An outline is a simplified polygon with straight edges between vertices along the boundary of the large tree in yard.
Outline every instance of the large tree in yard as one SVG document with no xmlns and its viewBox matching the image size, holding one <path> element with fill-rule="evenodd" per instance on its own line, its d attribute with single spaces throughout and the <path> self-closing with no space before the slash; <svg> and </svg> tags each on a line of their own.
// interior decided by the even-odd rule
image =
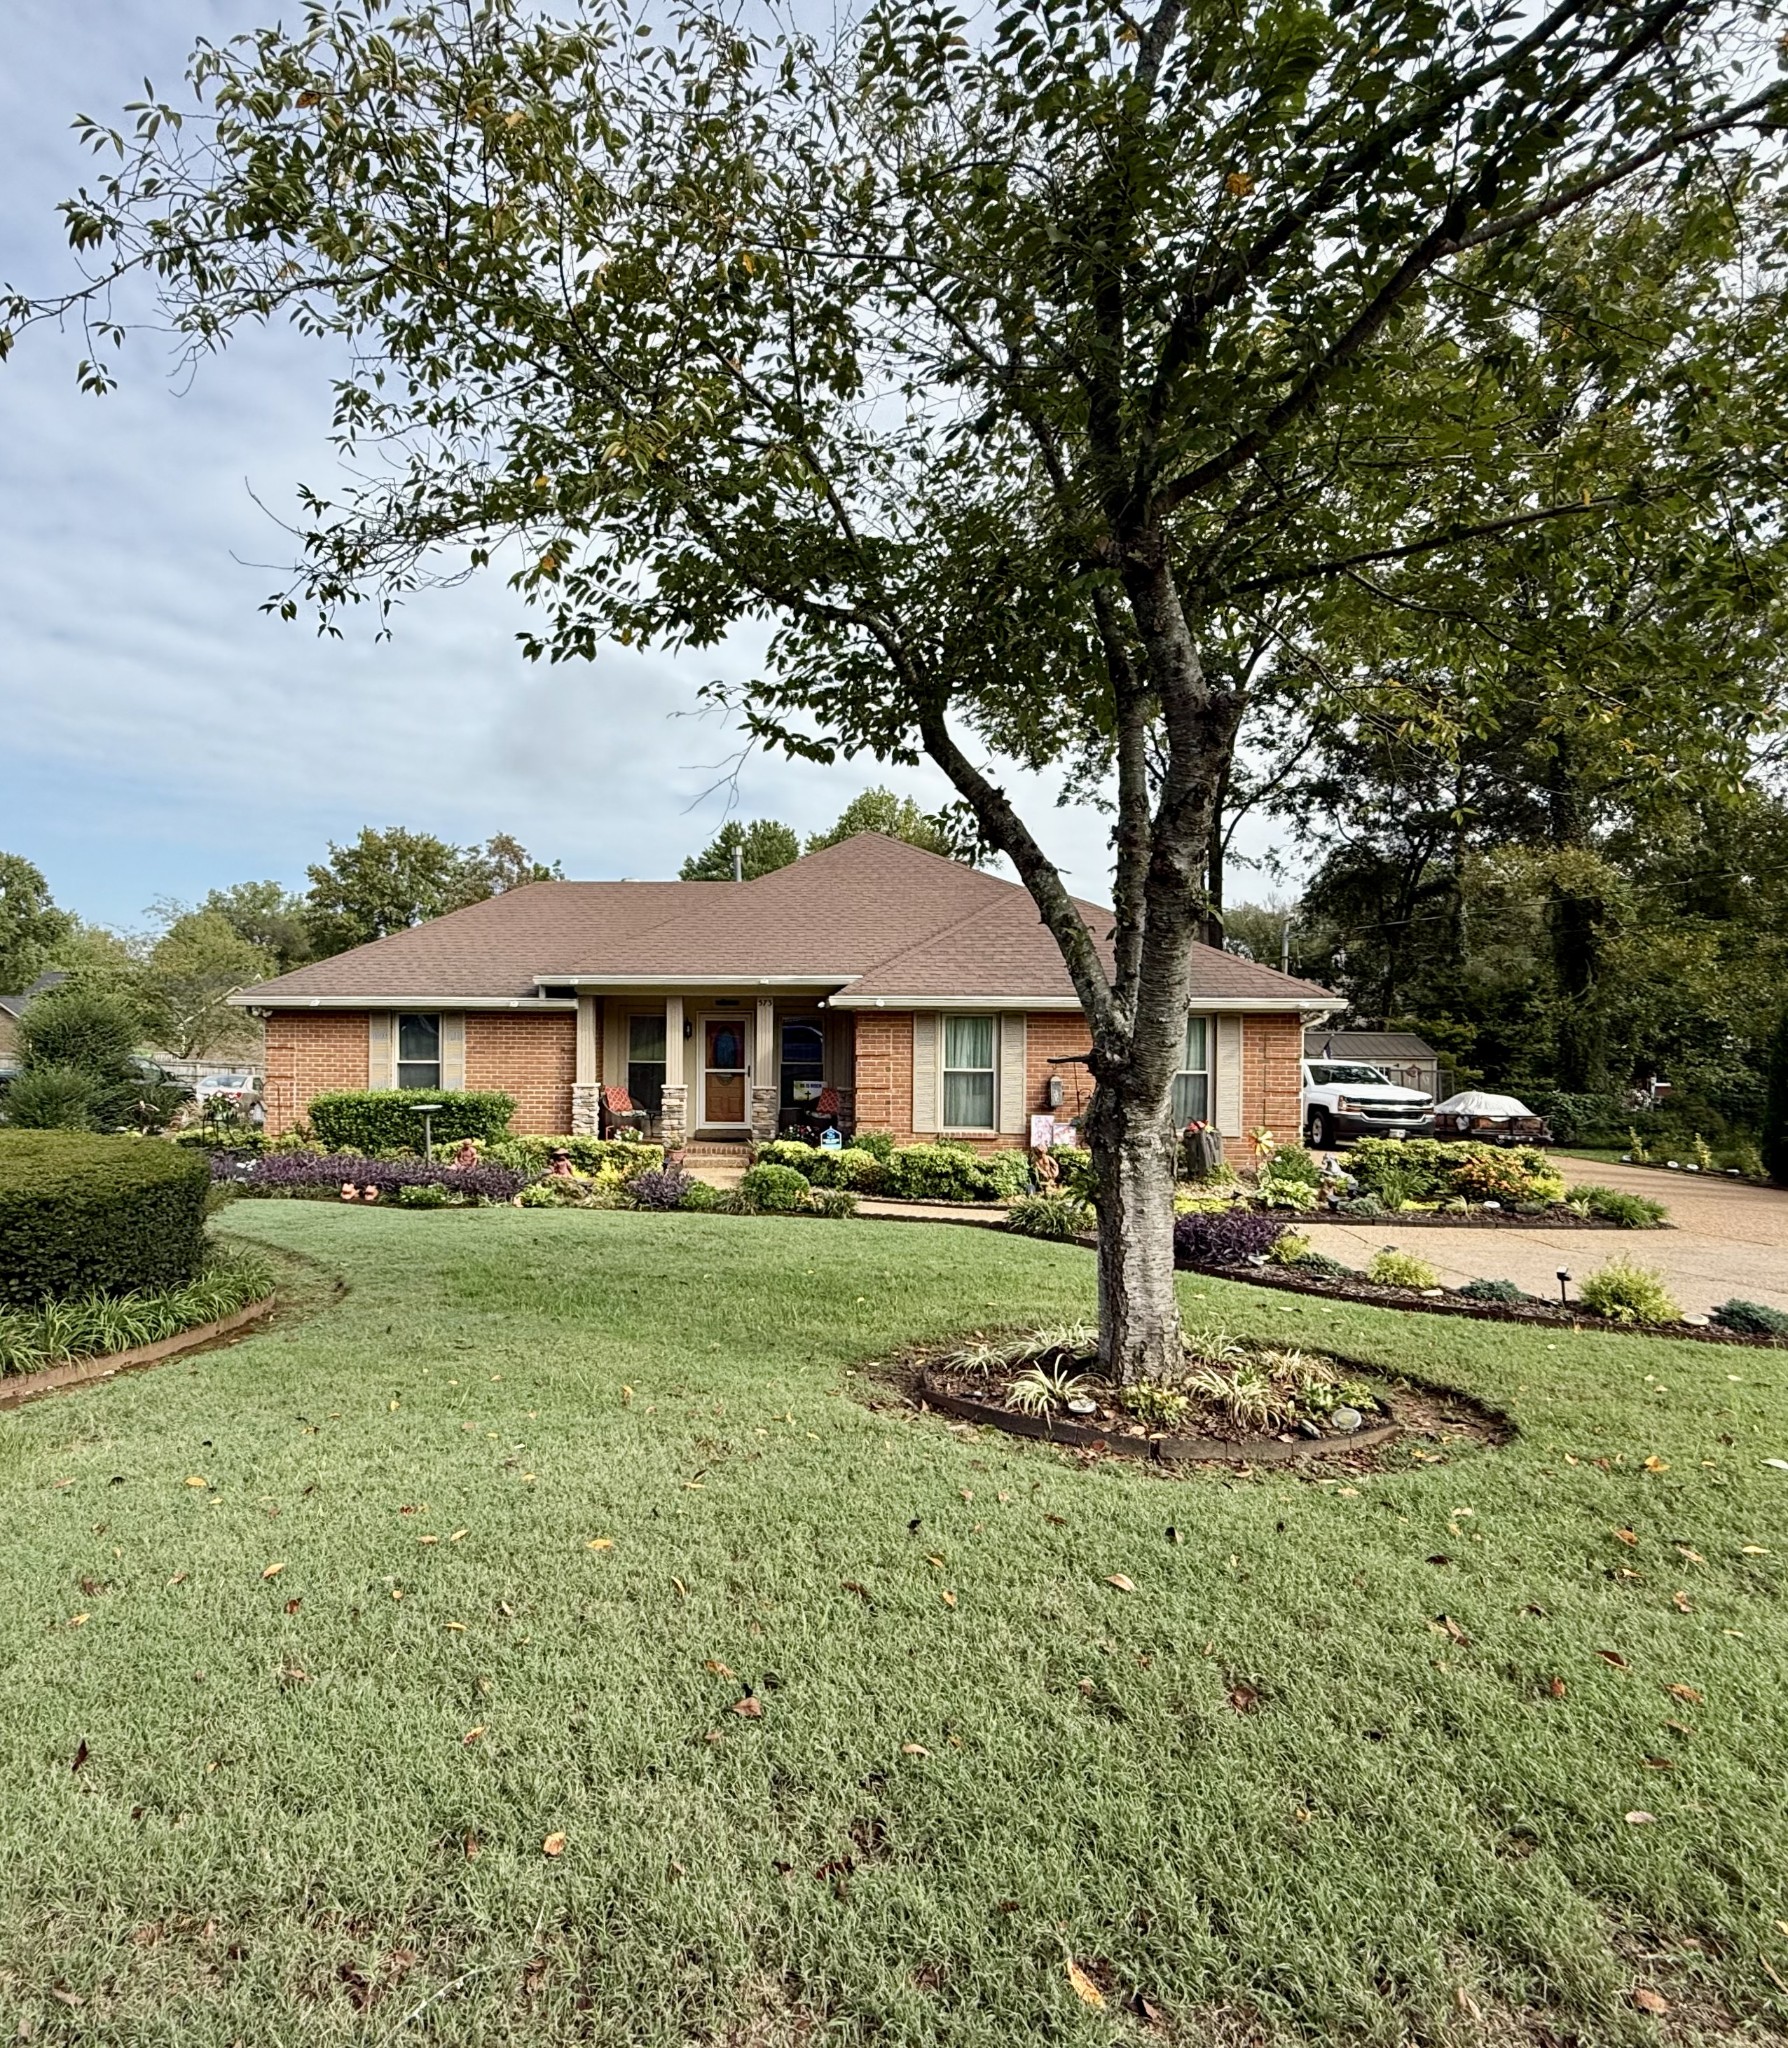
<svg viewBox="0 0 1788 2048">
<path fill-rule="evenodd" d="M 1482 361 L 1471 312 L 1490 294 L 1547 292 L 1530 256 L 1572 214 L 1689 183 L 1736 190 L 1761 175 L 1763 134 L 1781 110 L 1768 12 L 1712 0 L 1579 0 L 1447 10 L 1396 0 L 1342 6 L 1019 0 L 995 20 L 900 4 L 873 9 L 821 43 L 674 5 L 651 21 L 601 0 L 554 24 L 520 0 L 315 0 L 299 25 L 196 54 L 197 110 L 143 104 L 130 134 L 90 133 L 123 160 L 67 210 L 90 283 L 59 301 L 16 301 L 12 321 L 88 312 L 87 382 L 108 384 L 124 272 L 143 270 L 195 355 L 272 316 L 346 340 L 335 410 L 350 477 L 340 495 L 304 494 L 305 559 L 283 607 L 391 599 L 470 564 L 508 562 L 542 615 L 531 653 L 588 661 L 610 640 L 706 647 L 747 619 L 773 628 L 761 676 L 724 694 L 751 735 L 808 758 L 932 759 L 1035 898 L 1090 1019 L 1103 1351 L 1122 1377 L 1175 1363 L 1170 1114 L 1214 796 L 1228 770 L 1251 670 L 1228 656 L 1239 630 L 1358 566 L 1419 558 L 1524 527 L 1607 516 L 1576 484 L 1578 451 L 1611 429 L 1594 408 L 1553 421 L 1557 457 L 1511 494 L 1496 448 L 1532 425 Z M 1109 779 L 1115 794 L 1110 932 L 1092 932 L 1002 781 L 1002 762 Z"/>
</svg>

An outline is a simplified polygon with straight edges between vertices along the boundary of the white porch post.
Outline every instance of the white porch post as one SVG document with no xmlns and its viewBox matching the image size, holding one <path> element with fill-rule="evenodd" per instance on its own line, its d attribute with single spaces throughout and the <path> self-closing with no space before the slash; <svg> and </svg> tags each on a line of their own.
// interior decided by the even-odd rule
<svg viewBox="0 0 1788 2048">
<path fill-rule="evenodd" d="M 678 1149 L 686 1140 L 691 1125 L 684 1033 L 684 1001 L 680 994 L 667 995 L 665 1006 L 665 1078 L 661 1115 L 661 1133 L 667 1149 Z"/>
<path fill-rule="evenodd" d="M 595 1135 L 600 1130 L 599 1093 L 601 1079 L 598 1025 L 598 999 L 592 994 L 580 991 L 577 998 L 575 1063 L 572 1099 L 571 1130 L 576 1135 Z"/>
</svg>

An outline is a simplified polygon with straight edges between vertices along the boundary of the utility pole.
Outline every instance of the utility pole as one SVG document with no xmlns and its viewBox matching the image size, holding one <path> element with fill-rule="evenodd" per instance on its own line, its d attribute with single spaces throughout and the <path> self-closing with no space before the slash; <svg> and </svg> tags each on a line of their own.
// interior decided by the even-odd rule
<svg viewBox="0 0 1788 2048">
<path fill-rule="evenodd" d="M 1281 972 L 1290 975 L 1290 936 L 1294 920 L 1290 915 L 1282 920 L 1281 939 Z"/>
</svg>

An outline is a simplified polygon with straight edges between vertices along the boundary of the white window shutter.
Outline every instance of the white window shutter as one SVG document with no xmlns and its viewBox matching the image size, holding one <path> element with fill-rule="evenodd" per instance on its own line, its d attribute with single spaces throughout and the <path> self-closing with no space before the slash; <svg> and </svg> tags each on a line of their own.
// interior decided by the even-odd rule
<svg viewBox="0 0 1788 2048">
<path fill-rule="evenodd" d="M 444 1091 L 463 1091 L 466 1085 L 466 1022 L 464 1013 L 443 1013 L 441 1017 L 441 1086 Z"/>
<path fill-rule="evenodd" d="M 914 1133 L 934 1133 L 939 1129 L 940 1069 L 940 1039 L 938 1017 L 933 1013 L 917 1013 L 913 1020 L 913 1054 L 912 1117 Z"/>
<path fill-rule="evenodd" d="M 1221 1015 L 1216 1021 L 1215 1073 L 1214 1078 L 1215 1120 L 1219 1133 L 1226 1138 L 1243 1137 L 1242 1083 L 1243 1021 L 1241 1015 Z"/>
<path fill-rule="evenodd" d="M 376 1090 L 394 1088 L 396 1084 L 395 1061 L 395 1019 L 391 1013 L 371 1012 L 368 1018 L 369 1043 L 368 1062 L 368 1088 Z"/>
<path fill-rule="evenodd" d="M 1002 1135 L 1026 1134 L 1028 1130 L 1026 1092 L 1026 1017 L 1021 1013 L 1002 1015 L 1000 1019 L 998 1098 L 996 1109 L 997 1128 Z"/>
</svg>

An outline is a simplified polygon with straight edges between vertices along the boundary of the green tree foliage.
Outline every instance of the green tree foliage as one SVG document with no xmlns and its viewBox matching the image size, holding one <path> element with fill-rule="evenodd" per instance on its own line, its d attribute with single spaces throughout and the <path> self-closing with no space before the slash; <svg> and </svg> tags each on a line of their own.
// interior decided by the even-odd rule
<svg viewBox="0 0 1788 2048">
<path fill-rule="evenodd" d="M 231 1058 L 252 1050 L 259 1042 L 258 1025 L 228 1001 L 244 988 L 280 971 L 277 958 L 246 940 L 220 911 L 202 909 L 177 916 L 150 949 L 138 987 L 148 1035 L 157 1047 L 179 1060 Z"/>
<path fill-rule="evenodd" d="M 1767 1074 L 1767 1088 L 1763 1124 L 1764 1128 L 1763 1155 L 1766 1168 L 1773 1180 L 1788 1185 L 1788 1010 L 1784 1012 L 1770 1041 Z"/>
<path fill-rule="evenodd" d="M 326 957 L 528 883 L 559 878 L 560 870 L 534 861 L 511 835 L 497 835 L 480 846 L 459 848 L 432 835 L 396 828 L 381 830 L 366 826 L 349 846 L 330 844 L 328 861 L 308 867 L 310 886 L 305 902 L 305 927 L 313 956 Z"/>
<path fill-rule="evenodd" d="M 305 920 L 305 900 L 276 881 L 243 882 L 209 892 L 198 907 L 200 911 L 221 917 L 237 936 L 276 963 L 272 971 L 283 973 L 301 964 L 310 957 L 310 942 Z"/>
<path fill-rule="evenodd" d="M 44 875 L 34 864 L 18 855 L 0 852 L 0 993 L 16 993 L 28 987 L 49 963 L 52 950 L 66 935 L 73 921 L 54 905 Z"/>
<path fill-rule="evenodd" d="M 900 797 L 886 787 L 870 788 L 851 801 L 829 831 L 809 836 L 806 851 L 815 851 L 863 833 L 880 833 L 942 856 L 975 864 L 982 851 L 972 815 L 959 805 L 932 813 L 924 812 L 912 797 Z"/>
<path fill-rule="evenodd" d="M 1090 1019 L 1105 1351 L 1120 1375 L 1178 1360 L 1171 1276 L 1170 1094 L 1217 807 L 1248 696 L 1226 623 L 1347 577 L 1560 520 L 1583 529 L 1608 510 L 1575 486 L 1583 456 L 1680 408 L 1697 379 L 1663 379 L 1640 406 L 1563 410 L 1533 382 L 1501 377 L 1482 307 L 1566 290 L 1547 253 L 1563 222 L 1590 205 L 1651 204 L 1688 175 L 1722 193 L 1743 187 L 1748 136 L 1780 113 L 1767 24 L 1729 0 L 1597 0 L 1532 16 L 1394 1 L 1238 14 L 1215 0 L 1161 0 L 1139 17 L 1086 0 L 1023 0 L 969 38 L 957 17 L 888 3 L 842 23 L 836 40 L 755 40 L 730 18 L 672 8 L 663 34 L 604 0 L 548 22 L 522 0 L 404 7 L 319 0 L 298 25 L 199 50 L 200 116 L 147 99 L 133 138 L 85 125 L 124 159 L 67 208 L 71 241 L 95 260 L 90 284 L 53 302 L 14 301 L 14 324 L 64 315 L 144 267 L 195 356 L 278 316 L 350 340 L 335 413 L 350 472 L 340 498 L 305 498 L 306 562 L 279 607 L 401 599 L 457 544 L 476 567 L 509 543 L 543 619 L 528 651 L 578 661 L 613 640 L 707 647 L 744 620 L 773 622 L 760 674 L 713 690 L 755 739 L 825 763 L 851 752 L 934 761 L 1035 897 Z M 1112 964 L 1001 781 L 1000 760 L 1115 781 Z M 1549 438 L 1552 461 L 1522 470 L 1503 450 Z M 1449 479 L 1443 503 L 1406 478 Z"/>
<path fill-rule="evenodd" d="M 19 1037 L 25 1070 L 48 1066 L 71 1067 L 96 1074 L 114 1075 L 125 1070 L 143 1037 L 143 1018 L 127 1000 L 112 992 L 67 985 L 47 991 L 28 1007 L 19 1023 Z"/>
<path fill-rule="evenodd" d="M 46 991 L 31 1003 L 18 1024 L 23 1070 L 4 1098 L 7 1122 L 38 1128 L 157 1129 L 171 1116 L 186 1092 L 164 1082 L 135 1058 L 146 1020 L 134 1001 L 121 990 L 72 981 Z"/>
<path fill-rule="evenodd" d="M 736 854 L 742 879 L 750 880 L 788 865 L 798 858 L 802 849 L 794 829 L 772 818 L 750 821 L 728 820 L 703 850 L 685 859 L 679 871 L 681 880 L 734 880 Z"/>
</svg>

